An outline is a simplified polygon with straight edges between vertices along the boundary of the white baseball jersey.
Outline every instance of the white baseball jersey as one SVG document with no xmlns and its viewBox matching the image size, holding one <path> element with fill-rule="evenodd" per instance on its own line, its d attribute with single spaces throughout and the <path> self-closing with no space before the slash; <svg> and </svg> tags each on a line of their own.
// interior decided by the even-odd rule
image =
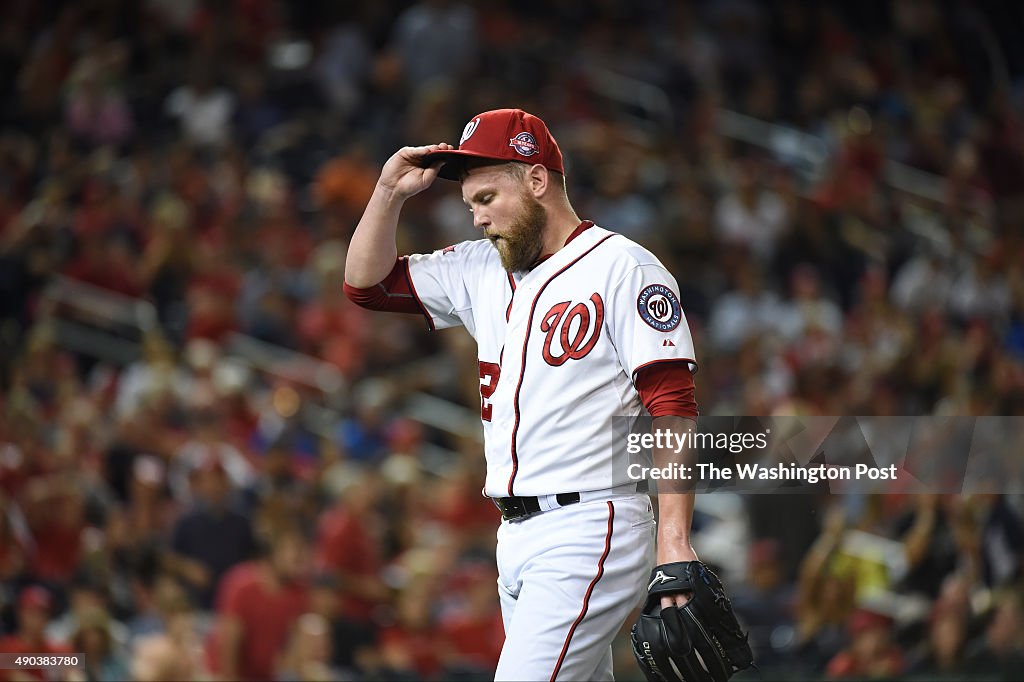
<svg viewBox="0 0 1024 682">
<path fill-rule="evenodd" d="M 696 366 L 692 339 L 681 307 L 677 282 L 654 255 L 627 237 L 590 225 L 530 272 L 509 274 L 502 267 L 498 253 L 487 240 L 466 241 L 430 254 L 409 256 L 409 271 L 414 292 L 436 329 L 463 324 L 477 342 L 487 473 L 484 493 L 491 497 L 548 495 L 568 492 L 600 490 L 629 482 L 625 471 L 612 471 L 612 417 L 641 415 L 645 411 L 633 383 L 638 370 L 653 363 L 685 360 Z"/>
</svg>

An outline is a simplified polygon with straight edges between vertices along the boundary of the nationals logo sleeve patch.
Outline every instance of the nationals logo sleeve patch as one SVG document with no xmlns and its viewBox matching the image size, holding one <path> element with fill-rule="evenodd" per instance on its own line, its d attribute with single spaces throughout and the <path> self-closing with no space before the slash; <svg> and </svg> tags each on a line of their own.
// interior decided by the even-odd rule
<svg viewBox="0 0 1024 682">
<path fill-rule="evenodd" d="M 637 308 L 640 316 L 646 324 L 659 331 L 668 332 L 677 328 L 682 318 L 681 306 L 674 292 L 667 286 L 660 284 L 652 284 L 645 287 L 640 293 L 637 300 Z"/>
</svg>

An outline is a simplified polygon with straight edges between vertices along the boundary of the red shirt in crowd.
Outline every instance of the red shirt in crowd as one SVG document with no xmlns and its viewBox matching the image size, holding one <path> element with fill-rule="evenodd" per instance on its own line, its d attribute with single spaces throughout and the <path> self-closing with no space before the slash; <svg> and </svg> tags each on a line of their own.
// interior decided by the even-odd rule
<svg viewBox="0 0 1024 682">
<path fill-rule="evenodd" d="M 461 614 L 445 620 L 441 627 L 444 639 L 451 643 L 459 659 L 485 670 L 491 670 L 496 668 L 504 642 L 504 627 L 500 611 L 496 607 L 491 614 Z"/>
<path fill-rule="evenodd" d="M 317 551 L 319 564 L 346 577 L 359 577 L 372 578 L 381 576 L 381 562 L 378 555 L 378 544 L 359 517 L 343 506 L 339 506 L 325 513 L 321 520 L 318 534 Z M 347 589 L 343 589 L 342 609 L 349 617 L 361 620 L 368 620 L 377 602 Z"/>
<path fill-rule="evenodd" d="M 248 562 L 235 566 L 225 575 L 218 594 L 217 611 L 221 614 L 235 617 L 241 622 L 242 633 L 237 659 L 237 671 L 242 680 L 274 680 L 276 660 L 286 646 L 293 624 L 309 608 L 309 595 L 307 586 L 298 584 L 275 587 L 268 579 L 266 566 L 260 562 Z M 211 663 L 218 663 L 219 650 L 217 641 L 211 641 Z"/>
<path fill-rule="evenodd" d="M 390 650 L 396 653 L 396 658 L 406 660 L 420 679 L 431 679 L 442 670 L 444 652 L 440 644 L 437 632 L 432 629 L 422 630 L 411 630 L 400 625 L 396 625 L 382 629 L 378 642 L 379 648 L 385 651 Z"/>
<path fill-rule="evenodd" d="M 36 545 L 31 564 L 31 572 L 36 578 L 58 582 L 70 582 L 79 564 L 81 549 L 81 536 L 85 526 L 81 524 L 68 525 L 55 520 L 32 530 Z"/>
</svg>

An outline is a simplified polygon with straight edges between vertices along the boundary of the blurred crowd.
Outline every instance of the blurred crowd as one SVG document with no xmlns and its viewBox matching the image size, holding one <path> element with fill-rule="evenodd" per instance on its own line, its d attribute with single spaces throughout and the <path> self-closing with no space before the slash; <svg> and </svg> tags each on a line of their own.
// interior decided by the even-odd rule
<svg viewBox="0 0 1024 682">
<path fill-rule="evenodd" d="M 471 115 L 490 108 L 517 106 L 544 117 L 566 153 L 569 194 L 582 216 L 646 244 L 676 274 L 698 354 L 697 396 L 703 415 L 1021 415 L 1024 411 L 1024 69 L 1024 15 L 1006 3 L 926 0 L 839 2 L 505 0 L 338 3 L 327 0 L 9 0 L 0 27 L 0 652 L 86 652 L 89 666 L 74 679 L 489 679 L 502 643 L 493 558 L 497 511 L 481 495 L 481 445 L 470 435 L 412 419 L 407 396 L 422 391 L 475 410 L 479 400 L 473 343 L 462 331 L 430 334 L 415 316 L 375 315 L 354 307 L 340 292 L 347 243 L 384 160 L 400 146 L 453 140 Z M 766 674 L 796 679 L 984 676 L 1015 680 L 1024 669 L 1023 506 L 1020 496 L 728 496 L 699 499 L 695 547 L 722 570 Z M 429 251 L 476 235 L 455 186 L 437 186 L 408 202 L 399 236 L 401 252 Z M 152 305 L 156 323 L 125 331 L 94 309 L 73 328 L 61 323 L 74 303 L 50 295 L 60 278 Z M 231 344 L 239 334 L 323 361 L 344 379 L 333 393 L 237 357 Z M 806 150 L 720 134 L 725 110 L 814 135 L 818 162 L 808 168 Z M 638 677 L 622 639 L 615 646 L 619 679 Z M 307 418 L 313 404 L 336 411 L 329 427 L 313 428 Z M 39 671 L 0 671 L 0 679 L 42 679 Z M 893 181 L 894 165 L 925 184 Z"/>
</svg>

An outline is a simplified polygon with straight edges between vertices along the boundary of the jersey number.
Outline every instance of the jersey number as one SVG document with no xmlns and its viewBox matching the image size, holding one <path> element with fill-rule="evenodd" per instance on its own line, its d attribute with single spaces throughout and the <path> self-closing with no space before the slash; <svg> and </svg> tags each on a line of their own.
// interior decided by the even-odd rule
<svg viewBox="0 0 1024 682">
<path fill-rule="evenodd" d="M 481 416 L 482 420 L 491 422 L 493 407 L 489 400 L 495 391 L 497 386 L 500 375 L 500 365 L 495 363 L 480 361 L 479 366 L 480 391 L 481 395 Z"/>
<path fill-rule="evenodd" d="M 584 303 L 578 303 L 570 309 L 571 302 L 563 302 L 555 305 L 543 316 L 540 328 L 546 335 L 543 348 L 543 357 L 550 366 L 560 366 L 570 359 L 581 359 L 591 352 L 598 341 L 603 323 L 604 313 L 603 300 L 597 292 L 589 298 L 594 307 L 594 323 L 591 329 L 591 309 Z M 559 350 L 555 350 L 556 338 Z"/>
</svg>

